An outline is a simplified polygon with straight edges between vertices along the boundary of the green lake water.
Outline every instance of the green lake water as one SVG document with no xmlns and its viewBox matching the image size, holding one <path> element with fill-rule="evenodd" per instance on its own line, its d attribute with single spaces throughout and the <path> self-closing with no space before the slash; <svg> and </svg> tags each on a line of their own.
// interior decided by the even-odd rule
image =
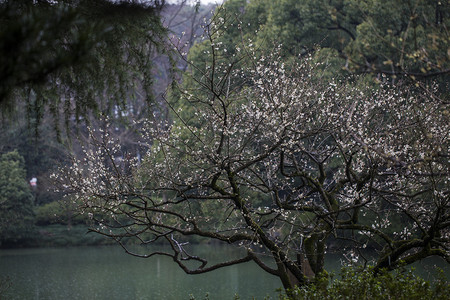
<svg viewBox="0 0 450 300">
<path fill-rule="evenodd" d="M 88 247 L 45 249 L 28 249 L 4 250 L 0 251 L 0 276 L 8 276 L 12 284 L 4 298 L 9 299 L 161 299 L 189 299 L 191 294 L 197 299 L 204 299 L 207 292 L 211 299 L 233 299 L 235 294 L 239 294 L 242 299 L 250 299 L 252 295 L 262 300 L 267 295 L 276 296 L 275 290 L 281 286 L 279 280 L 270 274 L 266 274 L 255 264 L 251 262 L 214 271 L 206 274 L 194 275 L 187 275 L 168 257 L 154 257 L 146 259 L 129 256 L 119 247 L 109 247 Z M 211 253 L 213 259 L 218 256 L 231 258 L 239 253 L 222 247 L 198 246 Z"/>
<path fill-rule="evenodd" d="M 281 286 L 280 281 L 275 277 L 262 271 L 257 265 L 251 262 L 225 268 L 201 275 L 187 275 L 168 257 L 154 257 L 146 259 L 138 258 L 127 255 L 119 246 L 103 247 L 49 248 L 0 250 L 0 278 L 8 277 L 11 285 L 6 294 L 0 295 L 0 299 L 106 299 L 190 299 L 191 295 L 198 299 L 204 299 L 207 293 L 210 300 L 221 299 L 233 299 L 235 294 L 239 295 L 241 299 L 264 299 L 267 295 L 276 300 L 277 294 L 275 290 Z M 212 260 L 225 257 L 230 258 L 238 256 L 238 251 L 223 247 L 203 245 L 195 246 L 194 250 L 209 254 Z M 339 259 L 331 256 L 327 260 L 328 269 L 338 269 L 340 265 Z M 425 264 L 418 267 L 423 271 L 433 265 L 436 261 L 430 260 Z M 442 265 L 442 261 L 437 260 L 438 264 Z"/>
</svg>

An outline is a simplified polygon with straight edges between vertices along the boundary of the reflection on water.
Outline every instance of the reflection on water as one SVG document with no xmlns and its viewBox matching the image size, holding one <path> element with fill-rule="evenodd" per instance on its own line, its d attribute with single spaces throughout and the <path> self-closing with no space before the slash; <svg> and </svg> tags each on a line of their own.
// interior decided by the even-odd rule
<svg viewBox="0 0 450 300">
<path fill-rule="evenodd" d="M 0 276 L 8 275 L 12 282 L 12 286 L 6 295 L 0 295 L 0 298 L 11 299 L 168 299 L 189 299 L 191 294 L 197 299 L 203 299 L 206 294 L 210 294 L 210 299 L 232 299 L 236 293 L 243 299 L 263 299 L 268 295 L 276 300 L 276 289 L 282 285 L 277 278 L 261 271 L 259 267 L 251 262 L 214 271 L 206 274 L 196 275 L 187 275 L 168 257 L 155 257 L 144 259 L 128 256 L 120 247 L 80 247 L 78 248 L 0 250 Z M 209 254 L 213 261 L 223 257 L 230 258 L 238 256 L 240 251 L 217 246 L 204 246 L 196 246 L 194 250 Z M 335 256 L 327 256 L 327 270 L 335 270 L 340 268 L 339 259 Z M 443 265 L 442 260 L 432 258 L 416 267 L 422 271 L 436 263 Z M 425 273 L 420 274 L 426 277 Z"/>
<path fill-rule="evenodd" d="M 280 280 L 269 274 L 261 274 L 261 270 L 253 262 L 218 270 L 210 273 L 197 275 L 187 275 L 168 257 L 154 257 L 147 259 L 132 257 L 126 254 L 118 247 L 81 247 L 79 248 L 53 249 L 34 249 L 4 250 L 0 251 L 0 275 L 8 275 L 14 284 L 8 291 L 5 299 L 189 299 L 191 294 L 197 299 L 203 299 L 208 292 L 210 299 L 232 299 L 236 293 L 240 295 L 242 299 L 250 299 L 253 295 L 262 300 L 266 295 L 276 295 L 275 290 L 281 286 Z M 208 246 L 203 246 L 201 250 L 210 252 L 216 256 L 232 257 L 239 254 L 235 251 L 229 251 L 224 248 Z"/>
</svg>

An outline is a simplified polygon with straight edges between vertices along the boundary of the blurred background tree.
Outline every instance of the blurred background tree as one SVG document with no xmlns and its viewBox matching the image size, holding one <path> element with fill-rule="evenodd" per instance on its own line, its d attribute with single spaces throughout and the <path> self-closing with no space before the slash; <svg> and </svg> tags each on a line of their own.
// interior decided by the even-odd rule
<svg viewBox="0 0 450 300">
<path fill-rule="evenodd" d="M 23 157 L 16 151 L 12 151 L 1 155 L 0 160 L 0 244 L 14 243 L 31 237 L 34 229 L 33 196 L 30 188 L 25 176 L 26 176 Z"/>
<path fill-rule="evenodd" d="M 126 100 L 137 96 L 137 91 L 147 102 L 152 99 L 151 54 L 158 49 L 162 51 L 163 39 L 166 32 L 160 21 L 159 13 L 164 1 L 157 0 L 142 2 L 131 1 L 85 0 L 33 1 L 22 0 L 18 1 L 3 1 L 0 5 L 0 103 L 3 113 L 23 110 L 25 105 L 26 111 L 33 110 L 37 125 L 48 108 L 53 116 L 55 129 L 60 137 L 60 116 L 64 116 L 67 127 L 70 120 L 78 122 L 87 118 L 88 113 L 100 114 L 111 110 L 116 106 L 125 107 Z"/>
<path fill-rule="evenodd" d="M 140 147 L 137 142 L 139 127 L 131 122 L 157 115 L 155 103 L 161 102 L 160 94 L 164 93 L 173 76 L 173 68 L 182 68 L 173 58 L 167 43 L 168 32 L 178 37 L 185 31 L 185 38 L 193 39 L 204 19 L 210 17 L 213 5 L 191 5 L 185 0 L 174 3 L 156 0 L 148 1 L 74 0 L 40 1 L 0 1 L 0 154 L 16 151 L 24 158 L 25 179 L 37 178 L 37 184 L 32 190 L 37 225 L 59 224 L 64 225 L 68 222 L 83 223 L 84 219 L 74 215 L 72 220 L 70 205 L 65 206 L 59 201 L 62 195 L 53 191 L 50 175 L 55 167 L 66 164 L 69 151 L 78 157 L 82 145 L 89 146 L 86 127 L 105 128 L 105 117 L 109 117 L 113 125 L 110 134 L 123 140 L 123 157 L 139 156 Z"/>
<path fill-rule="evenodd" d="M 164 42 L 167 31 L 160 21 L 160 12 L 165 2 L 157 0 L 142 2 L 133 1 L 83 0 L 33 1 L 0 1 L 0 154 L 16 150 L 25 158 L 26 178 L 37 177 L 38 184 L 34 192 L 36 204 L 40 205 L 57 200 L 61 196 L 50 191 L 49 175 L 53 167 L 64 162 L 68 151 L 78 151 L 73 148 L 74 132 L 82 133 L 84 126 L 103 116 L 115 114 L 120 116 L 131 115 L 141 117 L 149 112 L 148 106 L 153 100 L 153 56 L 166 50 Z"/>
<path fill-rule="evenodd" d="M 275 43 L 284 45 L 285 57 L 301 55 L 313 52 L 319 55 L 321 62 L 332 68 L 335 75 L 353 73 L 361 73 L 384 74 L 392 76 L 407 75 L 414 80 L 433 78 L 444 79 L 450 72 L 449 24 L 449 1 L 419 0 L 386 1 L 382 0 L 307 0 L 303 1 L 289 0 L 255 0 L 251 1 L 237 0 L 227 0 L 224 5 L 223 15 L 234 14 L 241 23 L 241 31 L 228 31 L 222 41 L 228 45 L 238 45 L 242 39 L 256 39 L 256 44 L 263 49 L 272 48 Z M 206 47 L 200 44 L 195 47 Z M 194 52 L 201 55 L 202 51 Z M 254 32 L 259 31 L 258 37 Z"/>
</svg>

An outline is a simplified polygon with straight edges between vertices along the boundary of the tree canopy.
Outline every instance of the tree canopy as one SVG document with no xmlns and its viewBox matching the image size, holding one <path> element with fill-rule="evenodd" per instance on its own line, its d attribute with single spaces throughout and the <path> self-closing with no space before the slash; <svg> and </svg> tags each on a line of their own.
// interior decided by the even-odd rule
<svg viewBox="0 0 450 300">
<path fill-rule="evenodd" d="M 39 121 L 47 108 L 53 114 L 57 130 L 63 115 L 65 121 L 86 119 L 89 112 L 97 114 L 111 110 L 116 106 L 124 108 L 126 101 L 136 96 L 139 90 L 146 100 L 152 99 L 151 86 L 151 53 L 163 44 L 165 29 L 160 22 L 159 11 L 164 1 L 157 0 L 144 2 L 96 0 L 92 1 L 30 1 L 1 1 L 0 6 L 0 60 L 1 75 L 0 94 L 0 103 L 3 111 L 27 109 L 33 111 Z"/>
<path fill-rule="evenodd" d="M 335 67 L 336 71 L 343 69 L 349 72 L 400 75 L 408 74 L 415 79 L 444 76 L 449 73 L 449 32 L 448 3 L 440 1 L 426 0 L 385 1 L 381 0 L 348 1 L 338 0 L 307 0 L 303 1 L 287 0 L 270 1 L 266 0 L 245 1 L 241 0 L 230 0 L 225 2 L 223 9 L 219 13 L 237 18 L 242 30 L 228 30 L 223 40 L 228 46 L 240 44 L 241 38 L 256 38 L 255 43 L 265 49 L 270 49 L 275 44 L 284 44 L 286 52 L 283 56 L 293 56 L 314 52 L 319 48 L 342 59 Z M 254 31 L 259 31 L 257 37 Z"/>
<path fill-rule="evenodd" d="M 193 52 L 195 59 L 185 59 L 189 66 L 182 83 L 171 95 L 177 102 L 166 101 L 173 110 L 169 121 L 146 120 L 143 125 L 141 143 L 149 147 L 143 161 L 132 157 L 119 161 L 113 158 L 122 154 L 120 142 L 97 130 L 91 130 L 91 139 L 97 150 L 86 149 L 84 158 L 76 160 L 57 177 L 63 190 L 72 194 L 82 203 L 80 207 L 99 225 L 91 230 L 113 238 L 131 254 L 124 240 L 133 238 L 146 245 L 163 239 L 172 247 L 168 252 L 133 253 L 142 256 L 165 255 L 171 257 L 188 274 L 198 274 L 235 264 L 253 261 L 265 271 L 279 277 L 286 290 L 305 283 L 324 272 L 324 255 L 334 248 L 344 249 L 351 260 L 364 259 L 363 249 L 370 247 L 378 251 L 374 263 L 374 273 L 408 264 L 431 255 L 438 255 L 449 261 L 449 187 L 448 140 L 449 125 L 448 103 L 440 99 L 438 86 L 429 87 L 430 95 L 411 88 L 407 76 L 375 86 L 358 84 L 358 80 L 344 81 L 321 76 L 325 72 L 310 54 L 282 59 L 286 50 L 280 45 L 269 51 L 262 51 L 257 43 L 243 37 L 240 43 L 227 43 L 227 37 L 236 32 L 246 37 L 238 16 L 219 10 L 211 21 L 205 25 L 204 41 Z M 185 243 L 191 235 L 245 249 L 244 254 L 237 259 L 213 264 L 189 251 Z"/>
</svg>

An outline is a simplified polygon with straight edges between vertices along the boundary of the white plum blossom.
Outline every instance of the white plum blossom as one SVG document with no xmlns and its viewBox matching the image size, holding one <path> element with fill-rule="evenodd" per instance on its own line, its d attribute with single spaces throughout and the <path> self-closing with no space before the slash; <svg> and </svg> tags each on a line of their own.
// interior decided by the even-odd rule
<svg viewBox="0 0 450 300">
<path fill-rule="evenodd" d="M 62 169 L 57 178 L 63 183 L 59 188 L 75 195 L 81 208 L 101 224 L 95 231 L 114 238 L 125 247 L 121 239 L 133 237 L 145 244 L 164 239 L 172 246 L 171 257 L 188 273 L 198 274 L 235 263 L 253 260 L 265 271 L 280 277 L 285 287 L 307 282 L 302 265 L 307 264 L 315 274 L 324 270 L 324 256 L 330 243 L 350 249 L 346 255 L 353 264 L 359 259 L 358 251 L 370 246 L 380 251 L 375 263 L 376 268 L 396 268 L 400 262 L 410 263 L 430 255 L 438 255 L 450 260 L 449 137 L 450 131 L 449 104 L 439 98 L 397 85 L 386 84 L 365 88 L 350 82 L 323 82 L 316 66 L 308 56 L 290 64 L 279 61 L 281 46 L 272 53 L 258 54 L 252 40 L 234 49 L 226 49 L 220 38 L 228 19 L 214 19 L 207 29 L 206 41 L 211 43 L 208 52 L 210 63 L 205 69 L 191 65 L 184 82 L 191 82 L 179 88 L 178 108 L 166 100 L 173 112 L 170 120 L 144 120 L 140 143 L 149 147 L 141 164 L 132 159 L 120 162 L 114 159 L 120 151 L 120 141 L 115 141 L 105 134 L 91 132 L 92 142 L 97 148 L 84 151 L 84 159 L 74 159 L 71 166 Z M 201 258 L 186 251 L 181 240 L 192 234 L 247 249 L 240 259 L 210 266 Z M 193 259 L 201 264 L 197 269 L 183 263 Z M 263 256 L 271 256 L 275 264 L 266 264 Z M 430 89 L 430 93 L 437 96 L 437 90 Z M 399 232 L 394 226 L 404 226 Z"/>
</svg>

